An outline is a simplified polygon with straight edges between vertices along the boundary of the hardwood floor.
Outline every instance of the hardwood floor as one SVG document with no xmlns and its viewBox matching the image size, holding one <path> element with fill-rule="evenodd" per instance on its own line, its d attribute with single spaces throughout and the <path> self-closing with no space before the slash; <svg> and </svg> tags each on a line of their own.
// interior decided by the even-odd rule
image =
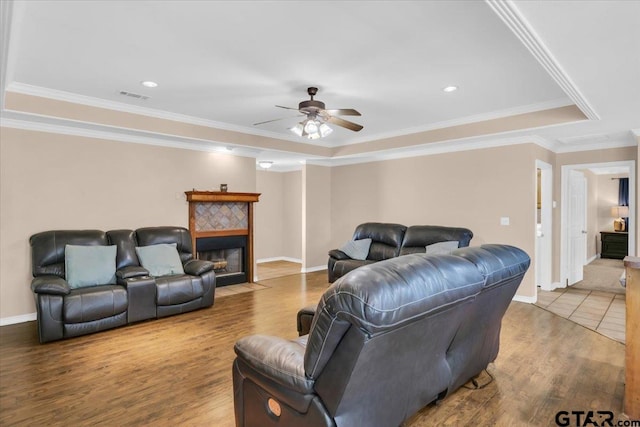
<svg viewBox="0 0 640 427">
<path fill-rule="evenodd" d="M 296 336 L 295 314 L 300 307 L 317 301 L 327 285 L 326 271 L 261 281 L 268 289 L 218 297 L 212 308 L 142 323 L 78 338 L 41 345 L 37 341 L 34 322 L 0 327 L 0 425 L 131 426 L 145 425 L 234 426 L 231 366 L 234 357 L 233 344 L 240 337 L 256 333 L 269 334 L 292 338 Z M 624 351 L 622 344 L 536 306 L 513 301 L 504 319 L 500 355 L 488 369 L 496 379 L 480 390 L 460 389 L 438 405 L 427 406 L 406 422 L 406 426 L 452 425 L 497 426 L 554 425 L 557 411 L 613 411 L 617 421 L 622 407 Z"/>
<path fill-rule="evenodd" d="M 256 270 L 258 278 L 258 282 L 265 280 L 282 277 L 290 275 L 299 274 L 301 270 L 301 264 L 289 261 L 271 261 L 257 264 Z"/>
</svg>

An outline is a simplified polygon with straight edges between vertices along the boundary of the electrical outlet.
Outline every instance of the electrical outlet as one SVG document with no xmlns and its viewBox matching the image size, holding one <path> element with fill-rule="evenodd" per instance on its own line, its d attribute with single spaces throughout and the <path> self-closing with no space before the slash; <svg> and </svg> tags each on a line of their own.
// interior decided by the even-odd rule
<svg viewBox="0 0 640 427">
<path fill-rule="evenodd" d="M 508 217 L 501 217 L 500 220 L 500 224 L 504 226 L 506 226 L 510 225 L 510 218 Z"/>
</svg>

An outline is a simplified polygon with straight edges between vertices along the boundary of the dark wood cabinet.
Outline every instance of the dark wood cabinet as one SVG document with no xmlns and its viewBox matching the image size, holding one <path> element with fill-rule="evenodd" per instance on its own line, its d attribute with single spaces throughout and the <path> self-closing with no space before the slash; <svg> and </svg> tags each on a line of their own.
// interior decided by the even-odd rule
<svg viewBox="0 0 640 427">
<path fill-rule="evenodd" d="M 601 232 L 601 241 L 602 245 L 601 254 L 601 258 L 622 259 L 627 255 L 628 247 L 628 232 Z"/>
</svg>

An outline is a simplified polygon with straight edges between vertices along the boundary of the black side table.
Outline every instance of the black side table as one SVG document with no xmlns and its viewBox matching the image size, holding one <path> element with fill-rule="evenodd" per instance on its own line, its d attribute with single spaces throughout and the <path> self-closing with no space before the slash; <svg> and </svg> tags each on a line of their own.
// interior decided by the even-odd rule
<svg viewBox="0 0 640 427">
<path fill-rule="evenodd" d="M 601 254 L 601 258 L 622 259 L 627 255 L 628 247 L 628 232 L 600 232 L 602 245 Z"/>
</svg>

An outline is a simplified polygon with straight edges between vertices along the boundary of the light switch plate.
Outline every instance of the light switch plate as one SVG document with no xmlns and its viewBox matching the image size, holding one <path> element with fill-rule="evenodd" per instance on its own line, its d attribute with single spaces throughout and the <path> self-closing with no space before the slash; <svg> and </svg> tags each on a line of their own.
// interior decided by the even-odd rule
<svg viewBox="0 0 640 427">
<path fill-rule="evenodd" d="M 501 217 L 500 220 L 500 224 L 503 225 L 510 225 L 510 218 L 508 217 Z"/>
</svg>

